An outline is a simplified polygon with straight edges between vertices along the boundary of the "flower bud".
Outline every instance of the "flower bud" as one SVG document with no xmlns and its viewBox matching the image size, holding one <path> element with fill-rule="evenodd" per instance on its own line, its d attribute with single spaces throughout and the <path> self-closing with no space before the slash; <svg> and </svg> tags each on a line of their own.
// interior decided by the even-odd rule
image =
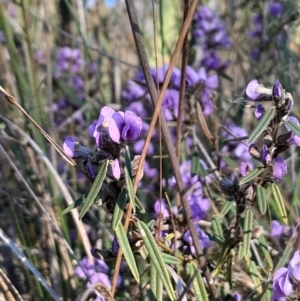
<svg viewBox="0 0 300 301">
<path fill-rule="evenodd" d="M 272 92 L 272 96 L 275 98 L 280 100 L 282 98 L 283 94 L 282 87 L 279 81 L 276 79 L 274 86 L 273 84 Z"/>
</svg>

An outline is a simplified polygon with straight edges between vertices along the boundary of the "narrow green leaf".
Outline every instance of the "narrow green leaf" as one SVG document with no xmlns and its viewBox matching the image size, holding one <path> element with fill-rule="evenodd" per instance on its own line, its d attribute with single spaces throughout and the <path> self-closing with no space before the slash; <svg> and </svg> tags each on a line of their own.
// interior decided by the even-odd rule
<svg viewBox="0 0 300 301">
<path fill-rule="evenodd" d="M 259 235 L 257 239 L 259 242 L 260 249 L 261 249 L 265 259 L 270 269 L 273 270 L 273 261 L 270 253 L 268 249 L 268 244 L 266 240 L 264 235 L 262 234 L 260 235 Z M 258 226 L 259 225 L 257 221 L 254 221 L 254 226 Z"/>
<path fill-rule="evenodd" d="M 217 241 L 224 241 L 223 231 L 221 223 L 219 218 L 215 217 L 213 217 L 212 220 L 212 228 L 214 236 L 219 240 Z"/>
<path fill-rule="evenodd" d="M 288 243 L 281 257 L 280 258 L 280 259 L 276 266 L 275 270 L 279 270 L 278 269 L 285 266 L 289 260 L 290 259 L 293 248 L 293 247 L 292 243 Z"/>
<path fill-rule="evenodd" d="M 285 120 L 285 125 L 289 127 L 293 133 L 297 135 L 298 136 L 300 136 L 300 126 L 292 122 L 287 120 L 286 122 Z"/>
<path fill-rule="evenodd" d="M 140 212 L 140 213 L 144 214 L 146 212 L 144 208 L 143 207 L 143 206 L 137 196 L 135 196 L 135 202 L 137 207 L 139 208 Z"/>
<path fill-rule="evenodd" d="M 181 263 L 181 260 L 170 254 L 165 253 L 161 253 L 163 260 L 166 264 L 175 265 L 177 265 Z"/>
<path fill-rule="evenodd" d="M 151 261 L 150 270 L 150 291 L 151 295 L 150 296 L 150 300 L 157 301 L 162 301 L 163 289 L 163 284 L 161 280 L 153 263 Z"/>
<path fill-rule="evenodd" d="M 127 201 L 127 196 L 126 189 L 123 189 L 120 193 L 117 199 L 116 205 L 114 210 L 112 222 L 112 227 L 115 231 L 122 218 Z"/>
<path fill-rule="evenodd" d="M 244 177 L 242 179 L 239 184 L 241 185 L 246 183 L 252 180 L 258 176 L 258 175 L 262 173 L 264 169 L 262 168 L 256 168 L 253 170 L 248 174 Z"/>
<path fill-rule="evenodd" d="M 115 232 L 117 237 L 120 248 L 122 248 L 123 253 L 127 263 L 136 281 L 139 283 L 140 281 L 139 275 L 134 256 L 132 252 L 132 250 L 128 241 L 128 239 L 122 223 L 119 223 L 117 227 Z"/>
<path fill-rule="evenodd" d="M 222 159 L 228 166 L 233 168 L 234 169 L 238 168 L 238 166 L 235 161 L 233 161 L 230 157 L 226 156 L 222 156 Z"/>
<path fill-rule="evenodd" d="M 243 238 L 243 253 L 245 258 L 250 257 L 250 245 L 251 237 L 253 226 L 253 213 L 251 209 L 246 209 L 244 221 L 244 225 L 243 229 L 244 233 Z"/>
<path fill-rule="evenodd" d="M 260 277 L 260 275 L 256 265 L 255 262 L 251 261 L 249 265 L 249 271 L 248 273 L 252 279 L 255 285 L 255 287 L 258 293 L 262 293 L 261 278 L 263 278 L 263 276 Z"/>
<path fill-rule="evenodd" d="M 133 186 L 132 180 L 130 176 L 129 169 L 128 171 L 127 166 L 125 166 L 125 177 L 127 188 L 129 198 L 132 204 L 133 211 L 135 214 L 136 210 L 135 197 Z"/>
<path fill-rule="evenodd" d="M 200 168 L 200 160 L 198 152 L 194 152 L 192 155 L 192 159 L 191 162 L 192 160 L 191 169 L 191 175 L 193 176 L 197 175 Z"/>
<path fill-rule="evenodd" d="M 249 144 L 256 140 L 263 132 L 268 126 L 270 122 L 274 117 L 276 112 L 276 108 L 274 107 L 273 107 L 267 111 L 262 118 L 257 126 L 253 131 L 250 136 L 249 135 L 248 142 Z"/>
<path fill-rule="evenodd" d="M 128 147 L 126 147 L 125 160 L 125 165 L 127 168 L 129 175 L 129 176 L 132 180 L 131 162 L 130 152 Z"/>
<path fill-rule="evenodd" d="M 195 295 L 197 301 L 209 301 L 208 296 L 204 283 L 202 276 L 200 272 L 195 264 L 191 264 L 192 268 L 193 274 L 192 276 L 196 275 L 195 276 L 192 283 Z"/>
<path fill-rule="evenodd" d="M 76 208 L 82 204 L 86 201 L 87 193 L 81 196 L 73 203 L 63 210 L 62 214 L 64 215 L 65 214 Z"/>
<path fill-rule="evenodd" d="M 224 217 L 230 210 L 235 210 L 235 207 L 233 206 L 233 202 L 228 202 L 230 201 L 226 202 L 225 203 L 222 208 L 220 213 L 220 217 Z"/>
<path fill-rule="evenodd" d="M 175 295 L 170 278 L 165 266 L 160 250 L 159 250 L 155 241 L 152 234 L 146 224 L 141 221 L 138 221 L 138 227 L 142 236 L 143 241 L 146 247 L 150 257 L 151 261 L 154 265 L 156 269 L 158 274 L 162 281 L 164 286 L 166 289 L 171 300 L 175 300 Z"/>
<path fill-rule="evenodd" d="M 105 160 L 107 161 L 104 161 L 99 169 L 98 173 L 90 190 L 87 196 L 81 211 L 79 215 L 79 219 L 83 219 L 82 218 L 86 213 L 92 205 L 96 198 L 102 186 L 104 180 L 106 176 L 109 160 Z"/>
<path fill-rule="evenodd" d="M 257 202 L 260 213 L 264 215 L 266 213 L 267 207 L 267 203 L 266 192 L 265 188 L 260 185 L 258 185 L 257 188 Z"/>
<path fill-rule="evenodd" d="M 288 223 L 286 209 L 284 203 L 279 187 L 274 183 L 273 182 L 271 186 L 272 188 L 272 193 L 274 197 L 275 203 L 279 210 L 279 212 L 284 223 L 286 224 Z"/>
<path fill-rule="evenodd" d="M 199 161 L 199 165 L 198 174 L 202 177 L 203 177 L 207 176 L 207 172 L 204 167 L 202 163 L 200 162 L 202 161 Z"/>
<path fill-rule="evenodd" d="M 239 259 L 242 260 L 244 256 L 244 247 L 242 242 L 238 244 L 238 254 L 237 254 Z"/>
</svg>

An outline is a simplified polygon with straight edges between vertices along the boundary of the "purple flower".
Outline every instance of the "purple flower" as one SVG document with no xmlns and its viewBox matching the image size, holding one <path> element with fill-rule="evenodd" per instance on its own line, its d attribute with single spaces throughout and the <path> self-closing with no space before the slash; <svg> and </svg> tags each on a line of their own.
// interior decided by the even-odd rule
<svg viewBox="0 0 300 301">
<path fill-rule="evenodd" d="M 260 104 L 256 106 L 255 111 L 255 116 L 258 121 L 261 120 L 261 119 L 263 116 L 265 112 L 265 111 L 264 107 Z"/>
<path fill-rule="evenodd" d="M 300 137 L 298 136 L 293 132 L 291 133 L 291 137 L 285 141 L 292 145 L 300 146 Z M 295 117 L 291 116 L 289 116 L 288 118 L 288 122 L 289 121 L 297 125 L 298 126 L 299 126 L 299 122 Z M 285 125 L 288 130 L 291 130 L 286 124 Z"/>
<path fill-rule="evenodd" d="M 278 221 L 274 220 L 273 220 L 271 224 L 270 236 L 271 235 L 273 237 L 279 237 L 283 235 L 284 234 L 284 230 L 286 226 L 287 225 L 281 225 Z"/>
<path fill-rule="evenodd" d="M 140 85 L 133 81 L 129 81 L 127 85 L 123 91 L 122 92 L 122 97 L 126 100 L 132 102 L 130 101 L 134 101 L 138 100 L 143 97 L 146 93 L 146 88 Z"/>
<path fill-rule="evenodd" d="M 134 113 L 130 111 L 126 111 L 125 113 L 120 111 L 115 113 L 109 117 L 107 121 L 108 125 L 108 129 L 111 140 L 117 143 L 133 141 L 137 139 L 140 135 L 142 127 L 142 122 L 141 118 Z"/>
<path fill-rule="evenodd" d="M 167 121 L 171 121 L 177 118 L 178 116 L 178 109 L 179 97 L 179 93 L 177 90 L 171 89 L 167 89 L 165 95 L 164 94 L 164 99 L 161 108 L 163 113 Z"/>
<path fill-rule="evenodd" d="M 281 98 L 283 94 L 282 87 L 279 81 L 278 80 L 277 78 L 274 85 L 273 84 L 272 92 L 272 96 L 277 98 L 279 99 Z"/>
<path fill-rule="evenodd" d="M 268 8 L 269 10 L 269 14 L 275 17 L 281 14 L 283 10 L 283 4 L 278 2 L 273 2 L 275 3 L 270 3 Z"/>
<path fill-rule="evenodd" d="M 267 146 L 264 144 L 260 155 L 260 159 L 263 164 L 268 165 L 270 164 L 272 159 L 271 156 L 270 152 Z"/>
<path fill-rule="evenodd" d="M 289 278 L 289 271 L 286 267 L 282 267 L 275 272 L 273 278 L 273 297 L 277 299 L 272 299 L 275 300 L 288 296 L 293 292 L 293 289 L 292 284 Z"/>
<path fill-rule="evenodd" d="M 200 220 L 204 218 L 208 210 L 210 209 L 211 205 L 209 200 L 205 198 L 197 197 L 193 194 L 190 194 L 188 198 L 189 203 L 192 213 L 192 218 L 196 221 Z"/>
<path fill-rule="evenodd" d="M 259 84 L 257 80 L 255 78 L 254 80 L 250 81 L 247 86 L 246 89 L 246 94 L 249 99 L 254 101 L 260 99 L 264 94 L 271 95 L 272 93 L 273 92 L 269 89 L 263 87 L 265 86 Z"/>
<path fill-rule="evenodd" d="M 76 142 L 74 138 L 70 136 L 66 138 L 63 144 L 63 149 L 66 154 L 71 158 L 76 159 L 86 159 L 89 157 L 88 156 L 92 155 L 92 151 L 86 147 L 82 146 L 79 142 Z"/>
<path fill-rule="evenodd" d="M 201 247 L 204 249 L 209 247 L 210 245 L 210 241 L 208 235 L 202 230 L 198 224 L 199 223 L 195 223 L 195 227 L 198 237 L 200 241 Z M 190 232 L 190 230 L 187 230 L 183 236 L 183 240 L 190 246 L 191 253 L 195 255 L 196 254 L 195 249 L 193 245 L 193 241 Z"/>
<path fill-rule="evenodd" d="M 116 112 L 115 111 L 115 110 L 107 106 L 104 106 L 100 111 L 100 113 L 97 121 L 95 121 L 90 125 L 88 130 L 91 137 L 92 137 L 96 138 L 99 132 L 99 126 L 108 127 L 107 119 Z"/>
<path fill-rule="evenodd" d="M 288 269 L 291 270 L 291 275 L 298 281 L 300 281 L 300 250 L 298 250 L 294 253 L 293 257 L 290 262 L 288 266 Z"/>
<path fill-rule="evenodd" d="M 240 294 L 236 292 L 233 294 L 233 296 L 235 299 L 235 301 L 242 301 L 242 297 L 241 294 Z"/>
<path fill-rule="evenodd" d="M 287 166 L 285 162 L 282 158 L 278 157 L 277 156 L 274 160 L 273 165 L 273 175 L 276 180 L 279 180 L 283 178 L 283 177 L 287 172 Z"/>
<path fill-rule="evenodd" d="M 164 218 L 166 218 L 170 217 L 170 215 L 167 204 L 166 203 L 165 199 L 161 199 L 163 200 L 157 200 L 154 204 L 154 210 L 157 215 L 162 214 Z"/>
<path fill-rule="evenodd" d="M 108 175 L 112 176 L 115 180 L 119 180 L 121 176 L 121 170 L 119 160 L 116 158 L 115 160 L 111 160 L 110 163 L 109 168 Z"/>
</svg>

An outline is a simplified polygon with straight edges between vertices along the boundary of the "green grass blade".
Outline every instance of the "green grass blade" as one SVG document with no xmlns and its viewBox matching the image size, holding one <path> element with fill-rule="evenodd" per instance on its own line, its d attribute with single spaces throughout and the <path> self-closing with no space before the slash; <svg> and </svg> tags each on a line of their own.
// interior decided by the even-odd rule
<svg viewBox="0 0 300 301">
<path fill-rule="evenodd" d="M 82 209 L 79 215 L 79 219 L 83 219 L 82 218 L 86 213 L 92 205 L 96 198 L 102 186 L 104 180 L 106 176 L 109 160 L 107 160 L 103 162 L 100 168 L 93 184 L 87 196 L 86 201 L 85 201 Z"/>
<path fill-rule="evenodd" d="M 112 222 L 112 227 L 115 231 L 120 222 L 122 218 L 127 201 L 127 194 L 126 189 L 123 189 L 120 193 L 117 199 L 116 205 L 114 210 Z"/>
<path fill-rule="evenodd" d="M 157 245 L 152 235 L 152 234 L 146 224 L 140 221 L 138 223 L 138 227 L 142 236 L 144 243 L 149 255 L 151 262 L 151 264 L 154 264 L 158 274 L 162 281 L 164 286 L 166 289 L 171 300 L 175 300 L 175 295 L 169 275 L 167 271 L 160 251 L 157 246 Z"/>
<path fill-rule="evenodd" d="M 140 281 L 139 274 L 134 256 L 127 237 L 126 233 L 122 224 L 120 223 L 119 223 L 116 229 L 116 235 L 118 239 L 118 242 L 123 251 L 124 256 L 129 267 L 135 279 L 139 284 Z"/>
</svg>

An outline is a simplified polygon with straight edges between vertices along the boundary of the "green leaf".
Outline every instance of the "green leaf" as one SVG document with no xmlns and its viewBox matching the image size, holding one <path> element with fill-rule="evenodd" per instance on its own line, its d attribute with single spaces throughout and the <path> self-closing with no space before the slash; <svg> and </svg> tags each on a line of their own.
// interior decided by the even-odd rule
<svg viewBox="0 0 300 301">
<path fill-rule="evenodd" d="M 280 259 L 276 266 L 275 270 L 279 270 L 278 269 L 285 266 L 290 259 L 292 251 L 293 251 L 293 247 L 292 243 L 288 243 L 287 246 L 286 246 L 284 251 L 280 258 Z"/>
<path fill-rule="evenodd" d="M 274 107 L 273 107 L 267 111 L 262 118 L 257 126 L 253 131 L 250 136 L 249 135 L 248 142 L 249 144 L 256 140 L 263 132 L 268 126 L 270 122 L 274 117 L 276 112 L 276 108 Z"/>
<path fill-rule="evenodd" d="M 140 213 L 144 214 L 146 212 L 137 196 L 135 196 L 135 202 L 137 207 L 139 208 L 140 212 Z"/>
<path fill-rule="evenodd" d="M 153 263 L 151 263 L 150 268 L 150 294 L 151 292 L 150 300 L 157 301 L 162 301 L 163 289 L 163 284 L 161 279 L 158 274 L 156 269 Z"/>
<path fill-rule="evenodd" d="M 259 292 L 257 293 L 262 293 L 261 278 L 263 278 L 263 276 L 260 277 L 260 275 L 256 265 L 255 262 L 251 261 L 249 265 L 249 271 L 248 273 L 252 279 L 255 285 L 256 289 Z"/>
<path fill-rule="evenodd" d="M 272 269 L 273 271 L 273 263 L 272 258 L 268 249 L 268 244 L 266 240 L 264 235 L 262 234 L 260 235 L 259 235 L 257 239 L 259 242 L 260 249 L 261 249 L 265 259 L 271 271 Z M 254 226 L 259 226 L 259 224 L 255 219 L 254 224 Z"/>
<path fill-rule="evenodd" d="M 228 166 L 233 168 L 234 169 L 238 168 L 238 166 L 235 161 L 234 161 L 230 158 L 228 156 L 224 156 L 223 154 L 222 159 Z"/>
<path fill-rule="evenodd" d="M 104 161 L 99 169 L 98 173 L 90 190 L 87 196 L 81 211 L 79 215 L 79 219 L 83 219 L 82 218 L 86 213 L 92 205 L 96 198 L 102 186 L 104 180 L 106 176 L 109 160 L 105 160 L 107 161 Z"/>
<path fill-rule="evenodd" d="M 265 188 L 260 185 L 258 185 L 257 188 L 257 202 L 260 213 L 264 215 L 266 213 L 267 207 L 267 201 L 266 192 Z"/>
<path fill-rule="evenodd" d="M 285 120 L 285 125 L 290 128 L 293 133 L 300 137 L 300 126 L 292 122 L 287 120 L 286 122 Z"/>
<path fill-rule="evenodd" d="M 212 220 L 212 228 L 214 236 L 216 236 L 216 237 L 220 242 L 224 241 L 223 231 L 221 223 L 219 218 L 215 217 L 213 217 Z"/>
<path fill-rule="evenodd" d="M 251 237 L 253 226 L 253 213 L 251 209 L 246 209 L 244 221 L 244 225 L 243 230 L 244 231 L 243 238 L 243 253 L 245 258 L 250 257 L 250 247 Z"/>
<path fill-rule="evenodd" d="M 149 254 L 149 256 L 156 269 L 158 274 L 162 281 L 164 286 L 166 289 L 171 300 L 175 300 L 175 295 L 170 278 L 165 266 L 160 250 L 159 250 L 155 241 L 152 234 L 146 224 L 141 221 L 138 221 L 138 227 L 142 236 L 143 241 L 146 247 Z"/>
<path fill-rule="evenodd" d="M 130 176 L 129 169 L 128 171 L 127 166 L 125 166 L 125 177 L 127 188 L 129 198 L 132 204 L 133 211 L 135 214 L 136 210 L 135 197 L 133 185 L 132 180 Z"/>
<path fill-rule="evenodd" d="M 260 174 L 263 172 L 264 168 L 260 167 L 261 168 L 256 168 L 253 170 L 248 174 L 244 177 L 242 179 L 239 184 L 241 185 L 246 183 L 254 179 Z"/>
<path fill-rule="evenodd" d="M 191 175 L 193 176 L 197 175 L 200 167 L 200 160 L 198 152 L 194 152 L 192 155 L 192 159 L 191 162 L 192 160 L 191 169 Z"/>
<path fill-rule="evenodd" d="M 170 254 L 165 253 L 161 253 L 163 260 L 166 264 L 177 265 L 181 263 L 181 260 Z"/>
<path fill-rule="evenodd" d="M 116 205 L 114 210 L 112 222 L 112 227 L 115 231 L 122 218 L 127 201 L 127 194 L 126 189 L 123 189 L 120 193 L 117 199 Z"/>
<path fill-rule="evenodd" d="M 233 202 L 229 202 L 229 201 L 225 203 L 222 208 L 220 213 L 220 217 L 224 217 L 230 210 L 235 210 L 235 207 L 233 206 Z"/>
<path fill-rule="evenodd" d="M 129 176 L 132 180 L 131 162 L 130 152 L 128 147 L 126 147 L 125 160 L 125 165 L 128 171 L 129 175 Z"/>
<path fill-rule="evenodd" d="M 81 196 L 74 202 L 66 208 L 64 209 L 62 213 L 63 215 L 67 213 L 76 208 L 82 204 L 86 201 L 87 193 Z"/>
<path fill-rule="evenodd" d="M 195 264 L 191 264 L 192 277 L 194 277 L 192 282 L 195 295 L 197 301 L 209 301 L 208 296 L 204 283 L 202 276 L 200 272 Z"/>
<path fill-rule="evenodd" d="M 134 256 L 132 252 L 132 250 L 128 241 L 128 239 L 122 223 L 119 223 L 117 227 L 115 232 L 117 237 L 120 248 L 122 248 L 123 253 L 127 263 L 136 281 L 139 283 L 140 281 L 139 275 Z"/>
<path fill-rule="evenodd" d="M 286 224 L 288 223 L 286 209 L 284 203 L 279 187 L 274 183 L 273 182 L 271 186 L 272 190 L 272 193 L 274 197 L 275 203 L 279 210 L 279 212 L 284 223 Z"/>
<path fill-rule="evenodd" d="M 239 259 L 242 260 L 244 256 L 244 248 L 243 243 L 239 243 L 238 246 L 238 254 L 237 254 Z"/>
</svg>

